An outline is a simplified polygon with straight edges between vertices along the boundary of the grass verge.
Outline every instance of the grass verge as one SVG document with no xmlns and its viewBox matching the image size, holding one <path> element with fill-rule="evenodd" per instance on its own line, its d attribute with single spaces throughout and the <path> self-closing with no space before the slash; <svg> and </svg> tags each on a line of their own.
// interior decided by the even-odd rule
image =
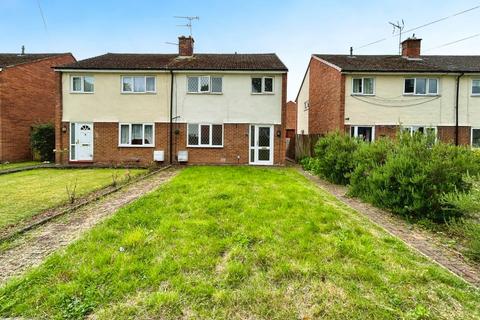
<svg viewBox="0 0 480 320">
<path fill-rule="evenodd" d="M 0 171 L 14 169 L 25 167 L 40 165 L 42 164 L 42 162 L 36 161 L 24 161 L 26 162 L 22 162 L 4 163 L 0 163 Z"/>
<path fill-rule="evenodd" d="M 13 224 L 30 217 L 44 210 L 67 202 L 69 198 L 67 191 L 67 187 L 71 190 L 76 189 L 75 192 L 77 197 L 112 184 L 114 180 L 120 182 L 130 177 L 147 172 L 145 170 L 137 169 L 35 169 L 4 175 L 0 175 L 0 197 L 2 201 L 0 208 L 0 228 L 10 224 Z"/>
</svg>

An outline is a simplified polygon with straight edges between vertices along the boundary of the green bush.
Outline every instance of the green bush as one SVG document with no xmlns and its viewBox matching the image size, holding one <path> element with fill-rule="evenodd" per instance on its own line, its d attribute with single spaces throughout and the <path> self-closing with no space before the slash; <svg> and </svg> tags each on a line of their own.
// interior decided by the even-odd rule
<svg viewBox="0 0 480 320">
<path fill-rule="evenodd" d="M 354 154 L 352 154 L 355 167 L 350 177 L 350 184 L 349 193 L 354 196 L 365 198 L 371 193 L 372 186 L 370 184 L 370 179 L 368 179 L 374 170 L 380 166 L 384 165 L 387 159 L 388 154 L 394 151 L 394 144 L 393 140 L 386 138 L 382 138 L 373 143 L 360 143 L 358 148 Z"/>
<path fill-rule="evenodd" d="M 306 157 L 299 161 L 305 171 L 308 171 L 313 173 L 318 174 L 318 159 L 313 157 Z"/>
<path fill-rule="evenodd" d="M 469 192 L 452 192 L 444 195 L 443 200 L 446 206 L 467 214 L 466 217 L 459 219 L 453 219 L 448 222 L 448 232 L 461 239 L 466 248 L 465 254 L 475 261 L 480 262 L 480 180 L 480 176 L 473 177 L 468 175 L 464 178 L 467 184 L 468 183 L 472 185 L 472 186 Z"/>
<path fill-rule="evenodd" d="M 46 124 L 40 124 L 33 127 L 31 134 L 30 140 L 31 146 L 33 151 L 38 153 L 40 157 L 41 161 L 54 161 L 55 136 L 55 130 L 53 124 L 48 123 Z"/>
<path fill-rule="evenodd" d="M 351 195 L 357 196 L 377 206 L 388 209 L 395 213 L 414 218 L 421 219 L 426 218 L 436 221 L 444 221 L 454 217 L 461 216 L 465 211 L 457 205 L 445 200 L 445 194 L 456 193 L 468 193 L 473 185 L 463 178 L 467 174 L 477 175 L 480 171 L 480 155 L 464 147 L 460 147 L 442 143 L 435 143 L 435 137 L 418 133 L 412 136 L 408 133 L 399 134 L 397 140 L 385 139 L 380 139 L 372 143 L 367 143 L 341 134 L 337 132 L 326 136 L 318 141 L 315 147 L 315 159 L 306 159 L 301 163 L 305 168 L 337 184 L 349 184 L 349 191 Z"/>
<path fill-rule="evenodd" d="M 334 183 L 348 185 L 350 175 L 354 168 L 354 163 L 352 155 L 358 147 L 359 141 L 341 133 L 336 132 L 328 134 L 324 137 L 318 140 L 315 146 L 315 157 L 317 160 L 317 171 L 316 173 Z"/>
<path fill-rule="evenodd" d="M 466 148 L 440 143 L 432 145 L 429 137 L 422 135 L 415 135 L 411 137 L 404 135 L 393 146 L 393 150 L 388 153 L 384 164 L 374 167 L 364 182 L 360 179 L 352 181 L 358 184 L 351 187 L 364 199 L 380 207 L 387 208 L 399 214 L 415 218 L 429 218 L 437 221 L 441 221 L 461 214 L 462 212 L 452 207 L 445 207 L 443 199 L 444 194 L 452 192 L 467 192 L 471 186 L 462 177 L 467 173 L 477 174 L 479 167 L 476 155 Z M 366 189 L 362 190 L 362 184 L 367 185 Z"/>
</svg>

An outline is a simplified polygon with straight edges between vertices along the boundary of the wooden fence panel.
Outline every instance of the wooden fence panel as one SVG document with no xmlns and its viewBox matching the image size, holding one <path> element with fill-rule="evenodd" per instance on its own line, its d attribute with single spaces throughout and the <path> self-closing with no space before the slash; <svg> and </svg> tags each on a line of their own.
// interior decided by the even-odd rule
<svg viewBox="0 0 480 320">
<path fill-rule="evenodd" d="M 315 145 L 318 140 L 318 139 L 323 136 L 319 134 L 313 134 L 307 135 L 297 134 L 295 137 L 295 141 L 294 145 L 295 149 L 295 160 L 299 160 L 305 157 L 310 157 L 314 156 L 314 149 Z"/>
</svg>

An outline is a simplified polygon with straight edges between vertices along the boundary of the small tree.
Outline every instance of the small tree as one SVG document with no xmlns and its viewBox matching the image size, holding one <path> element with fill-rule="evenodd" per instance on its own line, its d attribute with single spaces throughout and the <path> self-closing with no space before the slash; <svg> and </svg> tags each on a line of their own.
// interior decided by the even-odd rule
<svg viewBox="0 0 480 320">
<path fill-rule="evenodd" d="M 44 124 L 35 125 L 32 130 L 31 135 L 30 141 L 31 145 L 33 151 L 39 153 L 41 161 L 54 161 L 55 136 L 55 130 L 53 124 L 48 123 Z"/>
</svg>

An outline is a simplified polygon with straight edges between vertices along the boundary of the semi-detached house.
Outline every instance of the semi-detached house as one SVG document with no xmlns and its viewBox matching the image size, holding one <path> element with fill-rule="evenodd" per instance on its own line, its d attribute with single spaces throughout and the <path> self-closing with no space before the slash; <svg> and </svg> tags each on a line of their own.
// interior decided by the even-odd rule
<svg viewBox="0 0 480 320">
<path fill-rule="evenodd" d="M 284 163 L 285 143 L 285 118 L 287 69 L 276 54 L 198 54 L 193 52 L 194 39 L 190 37 L 179 37 L 179 54 L 116 54 L 110 53 L 55 68 L 61 73 L 62 91 L 58 98 L 57 113 L 56 163 L 130 164 L 171 163 L 251 164 L 279 165 Z"/>
<path fill-rule="evenodd" d="M 412 132 L 431 132 L 443 141 L 480 147 L 480 56 L 462 56 L 420 55 L 421 39 L 409 38 L 402 43 L 402 55 L 334 55 L 316 54 L 312 56 L 297 98 L 297 132 L 305 134 L 322 134 L 337 130 L 368 140 L 383 136 L 394 137 L 399 128 Z"/>
</svg>

